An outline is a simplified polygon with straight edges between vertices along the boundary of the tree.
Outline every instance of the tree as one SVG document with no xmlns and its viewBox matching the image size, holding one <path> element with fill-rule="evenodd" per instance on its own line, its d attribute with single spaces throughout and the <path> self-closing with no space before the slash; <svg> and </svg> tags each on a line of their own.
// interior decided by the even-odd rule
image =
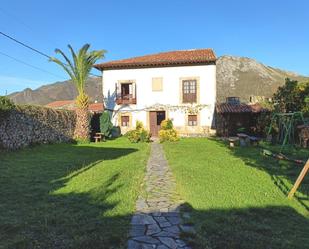
<svg viewBox="0 0 309 249">
<path fill-rule="evenodd" d="M 66 63 L 63 62 L 56 58 L 52 57 L 50 61 L 54 62 L 63 68 L 65 72 L 69 75 L 78 92 L 78 95 L 76 99 L 76 103 L 77 107 L 76 112 L 76 125 L 74 133 L 74 138 L 78 140 L 88 140 L 90 132 L 89 131 L 89 125 L 90 123 L 88 110 L 89 104 L 89 97 L 85 91 L 85 87 L 86 81 L 89 76 L 91 70 L 96 61 L 102 58 L 104 58 L 105 50 L 100 50 L 88 51 L 90 44 L 85 44 L 76 54 L 72 48 L 69 44 L 68 47 L 71 53 L 71 60 L 66 56 L 64 52 L 59 49 L 54 50 L 56 54 L 60 54 L 64 59 Z"/>
<path fill-rule="evenodd" d="M 111 133 L 113 126 L 112 121 L 111 123 L 110 113 L 109 115 L 108 111 L 104 111 L 100 117 L 100 131 L 102 134 L 103 132 L 105 137 L 111 137 Z"/>
<path fill-rule="evenodd" d="M 309 108 L 308 104 L 309 100 L 309 82 L 304 82 L 300 83 L 294 80 L 291 80 L 287 78 L 284 85 L 283 86 L 278 88 L 277 92 L 273 95 L 273 100 L 275 111 L 280 112 L 293 112 L 300 111 L 304 112 L 305 115 L 309 113 Z"/>
</svg>

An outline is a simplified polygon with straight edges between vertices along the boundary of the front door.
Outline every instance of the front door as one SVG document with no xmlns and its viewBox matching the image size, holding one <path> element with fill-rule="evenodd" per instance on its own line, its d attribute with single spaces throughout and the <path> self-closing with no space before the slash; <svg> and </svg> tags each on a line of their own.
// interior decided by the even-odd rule
<svg viewBox="0 0 309 249">
<path fill-rule="evenodd" d="M 165 121 L 165 111 L 151 111 L 149 112 L 150 128 L 150 132 L 154 138 L 158 136 L 158 133 L 161 127 L 161 123 L 164 119 Z"/>
</svg>

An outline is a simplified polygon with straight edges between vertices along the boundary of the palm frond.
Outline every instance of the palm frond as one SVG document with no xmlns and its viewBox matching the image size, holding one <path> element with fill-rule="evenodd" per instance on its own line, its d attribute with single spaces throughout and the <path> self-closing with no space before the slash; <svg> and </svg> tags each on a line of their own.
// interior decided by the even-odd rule
<svg viewBox="0 0 309 249">
<path fill-rule="evenodd" d="M 66 64 L 55 58 L 51 58 L 50 60 L 56 63 L 62 67 L 69 75 L 74 83 L 80 95 L 81 94 L 85 94 L 85 87 L 86 81 L 89 76 L 91 70 L 96 61 L 100 59 L 104 58 L 104 54 L 106 53 L 106 50 L 97 50 L 88 52 L 89 48 L 90 48 L 90 44 L 86 44 L 76 53 L 70 44 L 68 45 L 69 51 L 70 49 L 72 59 L 70 60 L 60 49 L 56 49 L 55 52 L 62 55 L 66 63 Z"/>
<path fill-rule="evenodd" d="M 73 82 L 75 81 L 75 76 L 71 70 L 70 70 L 68 66 L 58 59 L 53 57 L 50 57 L 50 61 L 51 61 L 57 64 L 63 68 L 65 72 L 69 75 Z"/>
</svg>

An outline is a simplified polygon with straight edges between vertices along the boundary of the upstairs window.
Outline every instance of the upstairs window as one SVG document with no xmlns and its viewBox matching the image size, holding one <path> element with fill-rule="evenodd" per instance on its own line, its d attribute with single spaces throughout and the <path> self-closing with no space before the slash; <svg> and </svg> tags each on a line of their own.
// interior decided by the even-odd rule
<svg viewBox="0 0 309 249">
<path fill-rule="evenodd" d="M 121 116 L 121 126 L 124 127 L 129 127 L 129 116 Z"/>
<path fill-rule="evenodd" d="M 184 80 L 182 81 L 183 103 L 196 103 L 197 101 L 197 81 L 195 80 Z"/>
<path fill-rule="evenodd" d="M 125 82 L 121 83 L 116 83 L 116 102 L 118 105 L 127 104 L 136 104 L 136 86 L 135 82 Z"/>
<path fill-rule="evenodd" d="M 197 126 L 197 115 L 188 115 L 188 126 Z"/>
<path fill-rule="evenodd" d="M 132 88 L 133 84 L 131 83 L 122 83 L 121 86 L 121 98 L 124 99 L 129 99 L 133 97 L 133 86 Z"/>
</svg>

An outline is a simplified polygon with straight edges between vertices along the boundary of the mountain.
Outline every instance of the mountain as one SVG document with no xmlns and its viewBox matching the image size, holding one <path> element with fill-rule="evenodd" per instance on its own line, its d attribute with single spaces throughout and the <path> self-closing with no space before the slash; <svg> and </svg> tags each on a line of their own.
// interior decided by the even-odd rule
<svg viewBox="0 0 309 249">
<path fill-rule="evenodd" d="M 228 56 L 223 56 L 218 58 L 217 63 L 217 101 L 221 102 L 225 101 L 226 97 L 231 96 L 240 97 L 241 101 L 246 102 L 250 102 L 250 96 L 259 96 L 269 98 L 275 93 L 279 86 L 283 85 L 286 78 L 294 79 L 300 81 L 308 81 L 309 78 L 297 74 L 268 66 L 267 66 L 252 59 L 244 57 Z"/>
<path fill-rule="evenodd" d="M 290 72 L 264 65 L 252 59 L 244 57 L 228 56 L 223 56 L 218 58 L 217 63 L 217 98 L 218 102 L 223 102 L 229 96 L 241 97 L 240 98 L 242 102 L 249 102 L 251 96 L 271 97 L 278 87 L 284 84 L 285 78 L 289 78 L 301 81 L 309 80 L 309 78 Z M 9 95 L 10 99 L 19 104 L 31 104 L 44 105 L 57 100 L 69 100 L 73 99 L 77 96 L 77 92 L 73 84 L 69 81 L 62 82 L 58 82 L 53 84 L 45 85 L 35 90 L 28 88 L 20 92 L 16 92 Z M 88 79 L 86 90 L 92 101 L 102 101 L 102 87 L 101 78 L 96 77 L 96 78 L 93 77 Z"/>
<path fill-rule="evenodd" d="M 27 88 L 22 91 L 13 93 L 7 96 L 17 104 L 28 104 L 41 105 L 45 105 L 51 102 L 59 100 L 70 100 L 74 99 L 77 95 L 77 91 L 75 87 L 69 79 L 68 81 L 58 82 L 42 86 L 34 90 Z M 86 91 L 89 95 L 92 102 L 93 101 L 98 100 L 99 102 L 103 100 L 102 89 L 102 81 L 100 77 L 91 77 L 87 80 L 86 87 Z"/>
</svg>

